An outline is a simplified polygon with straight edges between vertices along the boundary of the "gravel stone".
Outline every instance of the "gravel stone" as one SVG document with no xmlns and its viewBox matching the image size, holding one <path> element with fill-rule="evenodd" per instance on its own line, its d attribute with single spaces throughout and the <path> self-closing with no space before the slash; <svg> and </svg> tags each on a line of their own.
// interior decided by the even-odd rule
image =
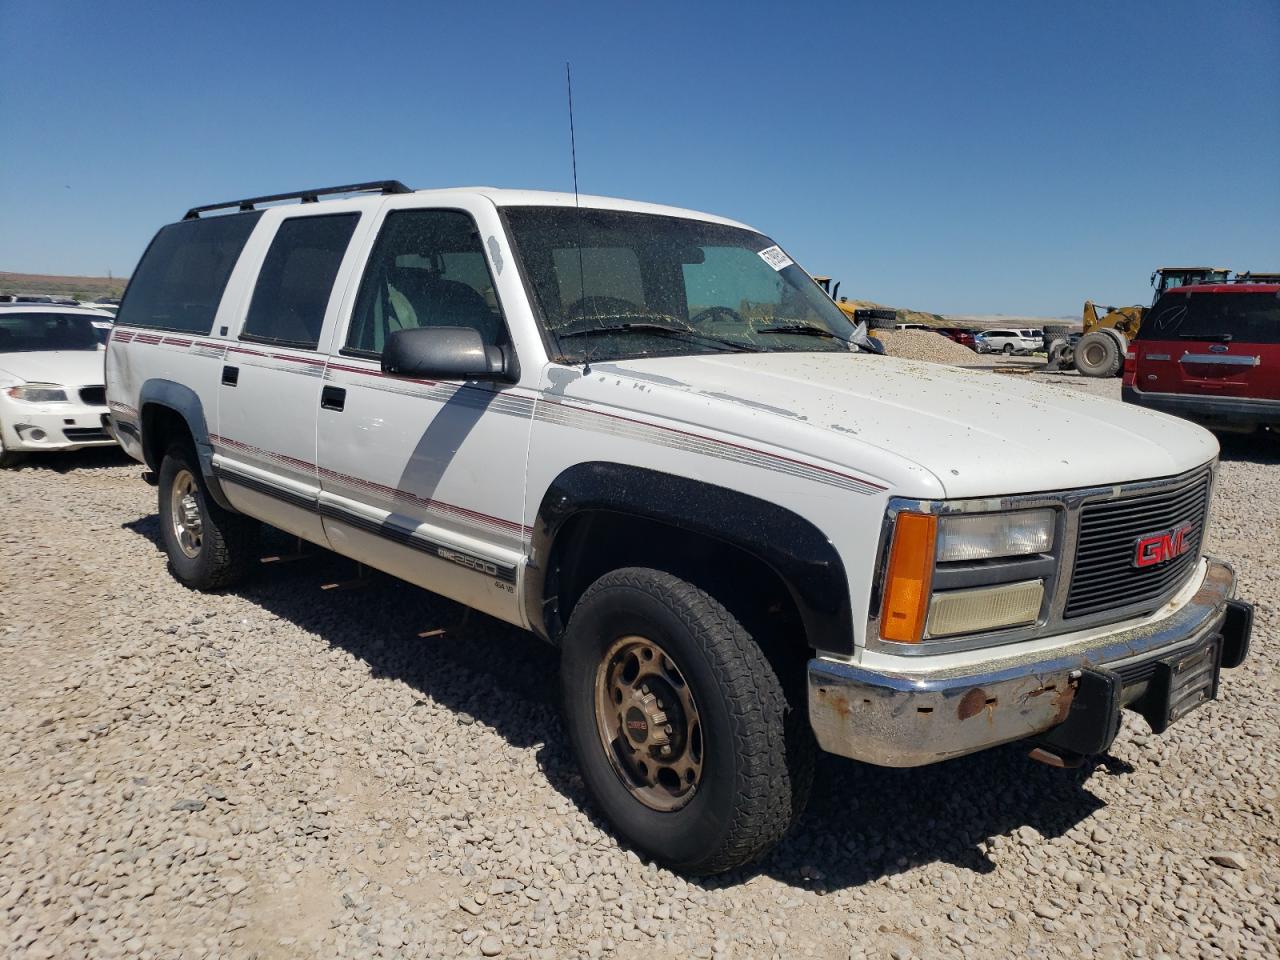
<svg viewBox="0 0 1280 960">
<path fill-rule="evenodd" d="M 522 633 L 376 573 L 348 590 L 322 589 L 356 577 L 354 564 L 313 547 L 299 560 L 264 564 L 250 584 L 208 596 L 177 585 L 157 547 L 156 492 L 139 479 L 141 468 L 112 450 L 34 459 L 0 477 L 0 623 L 0 956 L 53 957 L 472 958 L 495 946 L 495 956 L 628 958 L 654 952 L 687 957 L 1023 957 L 1272 958 L 1280 935 L 1280 649 L 1277 641 L 1280 443 L 1261 437 L 1225 439 L 1207 550 L 1236 567 L 1239 594 L 1257 604 L 1253 650 L 1244 667 L 1224 673 L 1219 697 L 1155 736 L 1130 713 L 1110 753 L 1069 771 L 1034 764 L 1017 744 L 932 767 L 890 771 L 821 756 L 813 804 L 788 838 L 762 863 L 710 881 L 679 877 L 623 849 L 589 806 L 557 720 L 555 651 Z M 1026 372 L 1036 361 L 992 361 L 962 349 L 967 360 L 1115 402 L 1120 382 Z M 295 539 L 271 532 L 263 556 L 296 554 Z"/>
<path fill-rule="evenodd" d="M 1248 859 L 1242 854 L 1237 852 L 1223 851 L 1216 851 L 1208 855 L 1210 860 L 1219 865 L 1234 870 L 1245 870 L 1249 867 Z"/>
</svg>

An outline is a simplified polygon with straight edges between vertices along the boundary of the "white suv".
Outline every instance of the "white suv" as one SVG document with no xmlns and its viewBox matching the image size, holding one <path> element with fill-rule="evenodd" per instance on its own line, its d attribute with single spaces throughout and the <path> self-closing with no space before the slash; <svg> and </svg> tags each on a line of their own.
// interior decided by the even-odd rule
<svg viewBox="0 0 1280 960">
<path fill-rule="evenodd" d="M 536 633 L 560 649 L 566 731 L 591 796 L 620 833 L 662 862 L 695 874 L 725 870 L 760 855 L 781 837 L 806 801 L 816 748 L 890 767 L 926 764 L 1015 740 L 1059 766 L 1109 747 L 1125 705 L 1142 712 L 1156 731 L 1216 693 L 1220 666 L 1238 665 L 1247 650 L 1251 607 L 1234 600 L 1231 568 L 1200 554 L 1218 448 L 1211 434 L 1189 423 L 1028 383 L 876 355 L 825 292 L 770 239 L 742 223 L 690 211 L 614 199 L 482 188 L 412 192 L 393 181 L 296 195 L 304 203 L 259 208 L 260 197 L 195 210 L 159 232 L 134 273 L 107 350 L 108 401 L 124 448 L 154 471 L 163 541 L 176 577 L 199 590 L 224 588 L 256 566 L 256 526 L 262 521 Z"/>
<path fill-rule="evenodd" d="M 1003 328 L 983 331 L 978 341 L 980 352 L 996 352 L 1008 355 L 1029 353 L 1043 348 L 1043 336 L 1028 329 Z"/>
</svg>

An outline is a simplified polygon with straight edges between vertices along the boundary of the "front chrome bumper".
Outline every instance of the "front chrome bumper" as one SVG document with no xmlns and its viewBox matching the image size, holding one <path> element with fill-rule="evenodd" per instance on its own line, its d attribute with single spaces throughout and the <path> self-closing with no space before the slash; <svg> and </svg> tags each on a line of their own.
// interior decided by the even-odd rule
<svg viewBox="0 0 1280 960">
<path fill-rule="evenodd" d="M 1184 606 L 1164 620 L 1049 651 L 992 660 L 976 672 L 973 668 L 888 674 L 818 657 L 808 662 L 809 719 L 819 745 L 828 752 L 876 764 L 897 767 L 919 766 L 1044 733 L 1062 723 L 1070 712 L 1081 672 L 1091 668 L 1122 669 L 1138 662 L 1165 657 L 1194 646 L 1221 630 L 1234 592 L 1234 572 L 1228 564 L 1207 557 L 1206 573 L 1198 591 Z"/>
</svg>

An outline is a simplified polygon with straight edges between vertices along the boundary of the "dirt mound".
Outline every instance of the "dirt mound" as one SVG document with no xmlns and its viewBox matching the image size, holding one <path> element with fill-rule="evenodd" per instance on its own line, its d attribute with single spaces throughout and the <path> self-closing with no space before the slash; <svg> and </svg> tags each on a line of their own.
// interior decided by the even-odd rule
<svg viewBox="0 0 1280 960">
<path fill-rule="evenodd" d="M 895 357 L 950 364 L 971 364 L 978 362 L 978 355 L 972 350 L 940 334 L 921 330 L 877 330 L 872 332 L 883 344 L 888 355 Z"/>
</svg>

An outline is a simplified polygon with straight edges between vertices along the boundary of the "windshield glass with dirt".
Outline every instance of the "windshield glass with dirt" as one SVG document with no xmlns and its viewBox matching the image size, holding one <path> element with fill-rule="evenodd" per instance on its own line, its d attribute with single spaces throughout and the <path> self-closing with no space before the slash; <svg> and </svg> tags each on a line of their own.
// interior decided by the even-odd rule
<svg viewBox="0 0 1280 960">
<path fill-rule="evenodd" d="M 657 356 L 735 352 L 858 351 L 854 326 L 814 281 L 768 238 L 744 229 L 702 221 L 648 214 L 567 207 L 510 207 L 503 210 L 548 334 L 560 362 L 577 362 Z"/>
<path fill-rule="evenodd" d="M 1162 296 L 1143 322 L 1138 334 L 1139 340 L 1211 340 L 1230 342 L 1280 344 L 1280 292 L 1221 292 L 1181 293 L 1175 290 Z"/>
<path fill-rule="evenodd" d="M 54 313 L 50 312 L 10 313 L 0 313 L 0 353 L 54 351 L 97 350 L 102 344 L 91 321 L 84 315 Z"/>
</svg>

